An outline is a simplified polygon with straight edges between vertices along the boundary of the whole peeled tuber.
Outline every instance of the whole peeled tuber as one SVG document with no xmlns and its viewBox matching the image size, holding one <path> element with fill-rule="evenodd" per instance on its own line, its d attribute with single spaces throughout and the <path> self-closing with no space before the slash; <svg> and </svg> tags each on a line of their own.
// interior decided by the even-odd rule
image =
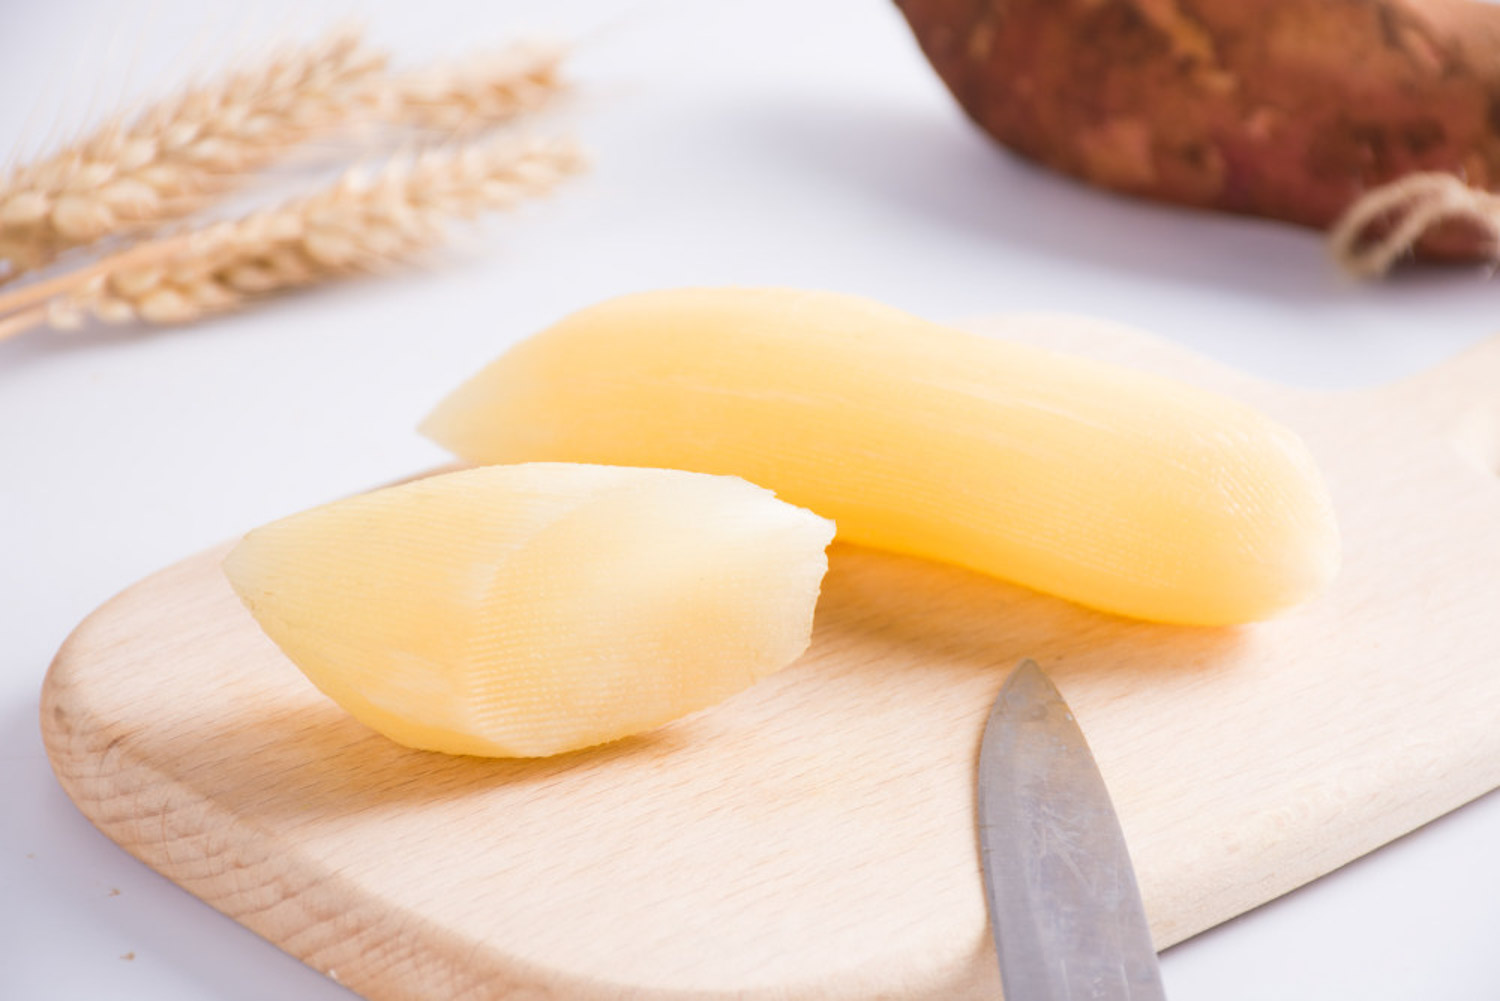
<svg viewBox="0 0 1500 1001">
<path fill-rule="evenodd" d="M 1500 7 L 1461 0 L 896 0 L 927 57 L 969 115 L 1000 142 L 1026 157 L 1104 188 L 1164 201 L 1273 218 L 1322 229 L 1330 226 L 1369 190 L 1417 172 L 1447 172 L 1484 191 L 1500 188 Z M 1422 257 L 1467 258 L 1494 253 L 1484 228 L 1461 217 L 1428 228 L 1416 249 Z"/>
<path fill-rule="evenodd" d="M 830 292 L 781 288 L 685 288 L 624 295 L 573 314 L 510 349 L 448 396 L 421 426 L 427 435 L 470 463 L 570 462 L 688 470 L 741 477 L 835 522 L 843 541 L 956 564 L 1110 613 L 1174 624 L 1230 625 L 1270 618 L 1321 593 L 1339 567 L 1340 540 L 1332 503 L 1310 450 L 1295 432 L 1236 400 L 1149 373 L 946 327 L 873 301 Z"/>
</svg>

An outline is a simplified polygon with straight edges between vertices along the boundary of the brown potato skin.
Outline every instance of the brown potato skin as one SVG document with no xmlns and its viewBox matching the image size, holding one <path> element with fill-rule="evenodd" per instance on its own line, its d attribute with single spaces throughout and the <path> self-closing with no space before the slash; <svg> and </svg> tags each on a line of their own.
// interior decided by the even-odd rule
<svg viewBox="0 0 1500 1001">
<path fill-rule="evenodd" d="M 1328 228 L 1364 191 L 1417 170 L 1453 172 L 1485 190 L 1500 187 L 1500 7 L 1460 0 L 896 0 L 929 60 L 968 114 L 991 135 L 1020 154 L 1104 188 L 1165 201 Z M 1478 229 L 1458 223 L 1431 232 L 1418 248 L 1424 257 L 1488 256 Z"/>
</svg>

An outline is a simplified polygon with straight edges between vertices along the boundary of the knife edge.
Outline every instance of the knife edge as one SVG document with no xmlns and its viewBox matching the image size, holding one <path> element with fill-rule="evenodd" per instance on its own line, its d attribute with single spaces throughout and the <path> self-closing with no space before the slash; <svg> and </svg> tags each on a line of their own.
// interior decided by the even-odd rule
<svg viewBox="0 0 1500 1001">
<path fill-rule="evenodd" d="M 1034 661 L 1025 660 L 1006 678 L 988 716 L 980 749 L 976 795 L 978 833 L 987 904 L 1005 998 L 1016 1001 L 1164 1001 L 1159 966 L 1124 837 L 1108 793 L 1083 734 L 1061 694 Z"/>
</svg>

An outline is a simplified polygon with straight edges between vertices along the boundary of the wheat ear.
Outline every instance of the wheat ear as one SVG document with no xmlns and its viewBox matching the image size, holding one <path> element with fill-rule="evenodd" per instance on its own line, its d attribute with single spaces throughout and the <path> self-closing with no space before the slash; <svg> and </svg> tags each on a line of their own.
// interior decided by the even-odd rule
<svg viewBox="0 0 1500 1001">
<path fill-rule="evenodd" d="M 385 57 L 368 49 L 354 32 L 342 31 L 309 46 L 282 53 L 265 64 L 186 91 L 127 120 L 117 118 L 89 136 L 40 161 L 17 168 L 0 183 L 0 280 L 49 263 L 64 251 L 131 228 L 184 217 L 248 173 L 265 165 L 296 144 L 341 124 L 372 99 L 372 84 L 384 69 Z"/>
<path fill-rule="evenodd" d="M 487 128 L 541 109 L 566 87 L 560 69 L 566 50 L 559 45 L 532 42 L 516 44 L 497 52 L 478 55 L 453 64 L 442 64 L 397 75 L 386 89 L 380 115 L 385 121 L 452 133 L 463 133 Z"/>
<path fill-rule="evenodd" d="M 582 168 L 582 157 L 573 144 L 563 140 L 511 140 L 430 153 L 392 163 L 375 173 L 352 169 L 327 189 L 273 209 L 137 245 L 73 273 L 0 295 L 0 339 L 43 324 L 62 329 L 78 327 L 90 316 L 107 323 L 179 323 L 234 309 L 264 295 L 358 273 L 378 271 L 406 260 L 441 241 L 447 222 L 513 206 L 524 199 L 549 192 L 562 178 Z"/>
<path fill-rule="evenodd" d="M 186 216 L 306 140 L 359 125 L 392 124 L 470 134 L 538 109 L 564 88 L 559 69 L 564 51 L 559 45 L 523 44 L 457 64 L 395 74 L 385 73 L 386 56 L 368 49 L 356 34 L 345 30 L 306 48 L 284 53 L 264 65 L 150 107 L 127 124 L 119 119 L 49 158 L 18 169 L 0 184 L 0 282 L 51 262 L 66 251 L 112 235 L 140 231 Z"/>
</svg>

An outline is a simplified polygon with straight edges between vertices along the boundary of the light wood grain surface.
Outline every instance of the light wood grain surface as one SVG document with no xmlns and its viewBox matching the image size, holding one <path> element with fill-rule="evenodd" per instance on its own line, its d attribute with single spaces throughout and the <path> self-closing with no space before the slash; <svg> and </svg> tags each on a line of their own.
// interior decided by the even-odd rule
<svg viewBox="0 0 1500 1001">
<path fill-rule="evenodd" d="M 81 810 L 112 839 L 206 901 L 372 1000 L 521 998 L 976 999 L 999 995 L 981 894 L 972 817 L 974 762 L 984 715 L 1008 668 L 1023 656 L 1038 659 L 1071 702 L 1115 798 L 1161 948 L 1276 897 L 1500 785 L 1500 396 L 1500 339 L 1409 383 L 1352 393 L 1315 393 L 1265 385 L 1137 333 L 1097 323 L 1033 317 L 976 323 L 978 328 L 1167 372 L 1245 398 L 1302 431 L 1327 473 L 1345 537 L 1345 566 L 1330 593 L 1283 619 L 1226 631 L 1127 623 L 955 569 L 836 545 L 810 651 L 792 667 L 732 700 L 647 736 L 547 761 L 488 761 L 405 750 L 364 729 L 316 692 L 241 610 L 217 568 L 223 549 L 198 555 L 132 587 L 85 620 L 58 655 L 43 690 L 42 726 L 56 774 Z"/>
</svg>

